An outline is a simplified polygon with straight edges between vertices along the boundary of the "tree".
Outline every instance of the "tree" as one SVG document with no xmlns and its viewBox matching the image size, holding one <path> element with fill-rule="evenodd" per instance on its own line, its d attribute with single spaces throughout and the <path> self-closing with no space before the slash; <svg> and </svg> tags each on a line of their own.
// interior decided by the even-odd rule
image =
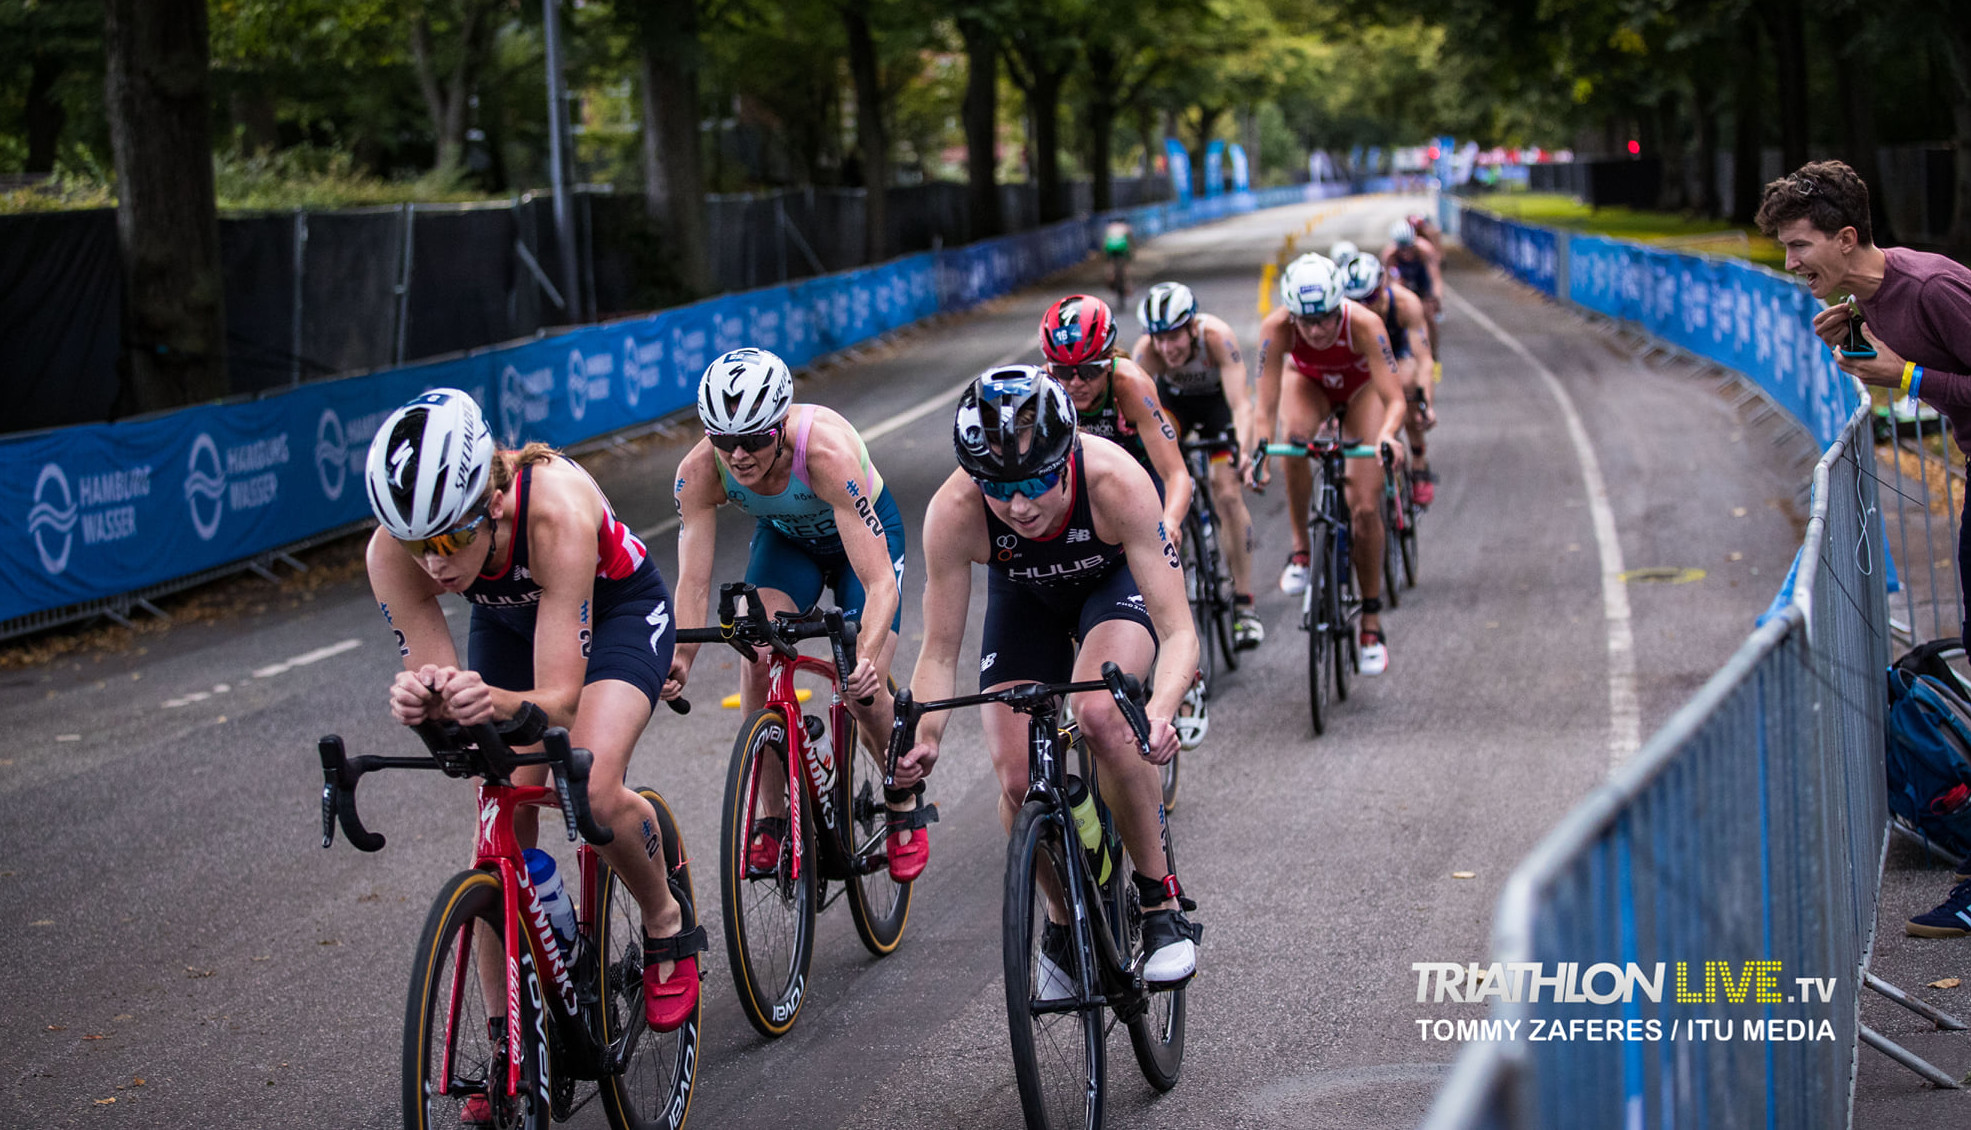
<svg viewBox="0 0 1971 1130">
<path fill-rule="evenodd" d="M 1037 189 L 1039 220 L 1043 225 L 1066 217 L 1070 210 L 1059 168 L 1059 111 L 1065 79 L 1080 59 L 1069 31 L 1068 15 L 1048 0 L 1040 0 L 1011 21 L 1002 43 L 1008 74 L 1025 99 L 1030 129 L 1029 141 L 1033 160 L 1032 177 Z"/>
<path fill-rule="evenodd" d="M 117 221 L 124 280 L 123 385 L 118 404 L 120 413 L 148 412 L 216 398 L 226 394 L 224 292 L 220 263 L 211 156 L 209 50 L 205 0 L 105 0 L 106 96 L 118 185 Z"/>
<path fill-rule="evenodd" d="M 0 94 L 0 105 L 19 97 L 21 109 L 20 127 L 24 142 L 23 172 L 48 173 L 54 170 L 61 138 L 71 116 L 62 96 L 77 79 L 100 81 L 103 53 L 103 10 L 95 0 L 43 0 L 39 3 L 0 5 L 0 76 L 11 89 Z"/>
<path fill-rule="evenodd" d="M 955 18 L 967 55 L 967 78 L 961 113 L 966 140 L 970 237 L 977 240 L 1000 234 L 1004 227 L 996 181 L 997 155 L 997 81 L 1000 52 L 999 9 L 995 4 L 973 4 L 960 8 Z"/>
<path fill-rule="evenodd" d="M 890 178 L 889 138 L 885 120 L 883 84 L 870 20 L 871 0 L 842 0 L 840 12 L 847 40 L 849 65 L 855 92 L 857 146 L 865 189 L 865 262 L 879 262 L 887 258 L 888 223 L 887 194 Z"/>
<path fill-rule="evenodd" d="M 699 34 L 701 13 L 698 0 L 619 0 L 618 9 L 638 36 L 643 119 L 642 150 L 647 216 L 659 225 L 674 252 L 680 277 L 688 289 L 701 293 L 711 290 L 709 227 L 704 204 L 705 184 L 699 134 L 699 83 L 703 54 Z"/>
<path fill-rule="evenodd" d="M 419 88 L 431 119 L 436 148 L 435 171 L 452 176 L 462 167 L 466 108 L 476 89 L 479 72 L 485 63 L 500 0 L 427 0 L 408 10 L 408 32 Z"/>
</svg>

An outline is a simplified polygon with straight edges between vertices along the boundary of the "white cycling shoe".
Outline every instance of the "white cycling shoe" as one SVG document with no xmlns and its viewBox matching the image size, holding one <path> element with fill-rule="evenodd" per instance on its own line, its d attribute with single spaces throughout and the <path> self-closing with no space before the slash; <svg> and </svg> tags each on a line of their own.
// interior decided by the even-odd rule
<svg viewBox="0 0 1971 1130">
<path fill-rule="evenodd" d="M 1065 955 L 1070 942 L 1066 927 L 1049 921 L 1044 925 L 1040 953 L 1038 957 L 1036 973 L 1036 999 L 1047 1002 L 1071 999 L 1076 993 L 1073 977 L 1069 971 L 1056 961 L 1053 950 Z"/>
<path fill-rule="evenodd" d="M 1359 638 L 1359 672 L 1366 677 L 1380 676 L 1387 670 L 1389 661 L 1387 645 L 1380 630 L 1366 628 L 1361 631 Z"/>
<path fill-rule="evenodd" d="M 1308 554 L 1298 551 L 1291 555 L 1280 576 L 1279 587 L 1282 592 L 1291 595 L 1302 594 L 1308 586 L 1309 572 Z"/>
</svg>

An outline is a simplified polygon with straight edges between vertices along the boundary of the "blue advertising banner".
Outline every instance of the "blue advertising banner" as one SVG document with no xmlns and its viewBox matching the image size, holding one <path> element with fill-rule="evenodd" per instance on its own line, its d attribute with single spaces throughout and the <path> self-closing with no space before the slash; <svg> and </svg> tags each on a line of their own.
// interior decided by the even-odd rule
<svg viewBox="0 0 1971 1130">
<path fill-rule="evenodd" d="M 1242 145 L 1234 144 L 1228 148 L 1231 170 L 1232 192 L 1246 192 L 1250 190 L 1250 171 L 1248 158 Z"/>
<path fill-rule="evenodd" d="M 1166 137 L 1164 142 L 1168 171 L 1176 198 L 1180 204 L 1189 202 L 1194 196 L 1190 158 L 1187 150 L 1178 139 Z"/>
<path fill-rule="evenodd" d="M 0 440 L 0 519 L 16 536 L 0 540 L 0 621 L 122 594 L 246 559 L 369 516 L 361 480 L 370 439 L 387 413 L 429 387 L 459 387 L 478 399 L 503 446 L 539 440 L 563 447 L 662 417 L 691 404 L 702 369 L 718 354 L 747 344 L 772 349 L 794 367 L 948 309 L 963 308 L 1084 260 L 1108 215 L 1100 215 L 884 264 L 707 300 L 676 309 L 380 373 L 315 383 L 258 401 L 195 407 L 144 421 L 74 427 Z M 1343 193 L 1344 185 L 1316 185 L 1222 195 L 1193 204 L 1163 204 L 1122 212 L 1142 238 L 1233 214 Z"/>
<path fill-rule="evenodd" d="M 1601 237 L 1569 236 L 1569 299 L 1581 306 L 1631 322 L 1666 341 L 1750 376 L 1812 433 L 1823 448 L 1837 436 L 1854 406 L 1852 383 L 1834 366 L 1832 354 L 1811 330 L 1811 319 L 1820 307 L 1801 283 L 1747 262 L 1671 252 Z"/>
<path fill-rule="evenodd" d="M 1559 242 L 1553 230 L 1508 221 L 1480 210 L 1464 209 L 1458 234 L 1468 249 L 1507 270 L 1521 281 L 1551 296 L 1558 296 Z"/>
<path fill-rule="evenodd" d="M 1207 197 L 1215 197 L 1225 194 L 1225 160 L 1226 146 L 1224 141 L 1215 139 L 1208 143 L 1205 156 L 1205 171 L 1204 192 Z"/>
</svg>

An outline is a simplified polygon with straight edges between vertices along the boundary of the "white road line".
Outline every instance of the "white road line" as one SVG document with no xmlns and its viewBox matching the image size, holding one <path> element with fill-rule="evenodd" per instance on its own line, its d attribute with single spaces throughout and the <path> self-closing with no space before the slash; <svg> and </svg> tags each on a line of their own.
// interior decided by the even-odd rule
<svg viewBox="0 0 1971 1130">
<path fill-rule="evenodd" d="M 312 664 L 361 646 L 361 640 L 350 638 L 319 648 L 276 664 L 258 669 L 252 673 L 255 678 L 271 678 L 285 673 L 293 668 Z"/>
<path fill-rule="evenodd" d="M 891 416 L 867 428 L 857 428 L 866 446 L 921 419 L 961 393 L 975 379 L 975 375 L 909 409 Z M 641 540 L 647 541 L 678 527 L 679 519 L 674 516 L 634 533 Z M 993 369 L 1016 362 L 1035 347 L 1029 345 L 1017 348 L 990 363 L 986 369 Z"/>
<path fill-rule="evenodd" d="M 1640 715 L 1630 608 L 1622 575 L 1625 570 L 1617 529 L 1604 480 L 1589 435 L 1568 393 L 1553 372 L 1522 344 L 1464 298 L 1445 287 L 1445 295 L 1465 314 L 1528 365 L 1543 380 L 1564 418 L 1581 472 L 1599 551 L 1608 654 L 1609 762 L 1611 771 L 1635 753 L 1640 744 Z"/>
</svg>

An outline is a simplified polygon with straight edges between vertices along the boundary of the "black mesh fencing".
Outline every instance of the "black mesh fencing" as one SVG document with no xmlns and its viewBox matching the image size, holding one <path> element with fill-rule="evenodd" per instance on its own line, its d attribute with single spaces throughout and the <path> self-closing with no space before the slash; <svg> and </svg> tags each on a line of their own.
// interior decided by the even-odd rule
<svg viewBox="0 0 1971 1130">
<path fill-rule="evenodd" d="M 536 194 L 497 204 L 430 205 L 229 216 L 220 219 L 231 392 L 249 396 L 320 378 L 372 370 L 524 337 L 546 327 L 663 308 L 687 300 L 672 250 L 645 212 L 640 195 L 580 190 L 572 198 L 577 283 L 568 287 L 556 238 L 552 197 Z M 113 210 L 0 215 L 0 391 L 11 408 L 0 433 L 107 420 L 116 400 L 122 295 Z M 745 290 L 865 265 L 867 212 L 865 189 L 806 188 L 766 194 L 722 195 L 707 198 L 713 280 L 719 291 Z M 934 182 L 888 190 L 886 251 L 891 256 L 968 243 L 989 233 L 974 230 L 965 184 Z M 1040 223 L 1037 191 L 1022 184 L 999 186 L 1004 233 L 1030 230 Z M 1114 181 L 1112 200 L 1121 208 L 1164 198 L 1168 181 L 1147 177 Z M 1090 184 L 1075 181 L 1062 189 L 1074 212 L 1089 211 Z"/>
</svg>

